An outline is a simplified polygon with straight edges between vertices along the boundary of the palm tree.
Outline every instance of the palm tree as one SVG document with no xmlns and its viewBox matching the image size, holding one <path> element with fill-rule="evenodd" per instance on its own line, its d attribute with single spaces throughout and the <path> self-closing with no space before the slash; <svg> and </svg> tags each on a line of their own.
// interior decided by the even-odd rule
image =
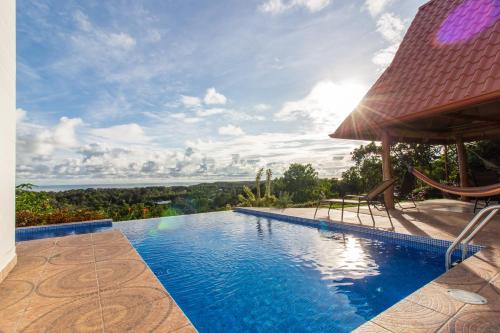
<svg viewBox="0 0 500 333">
<path fill-rule="evenodd" d="M 257 173 L 256 176 L 255 180 L 256 186 L 256 195 L 257 205 L 259 205 L 261 200 L 261 183 L 260 185 L 261 180 L 264 170 L 263 168 L 260 168 Z"/>
</svg>

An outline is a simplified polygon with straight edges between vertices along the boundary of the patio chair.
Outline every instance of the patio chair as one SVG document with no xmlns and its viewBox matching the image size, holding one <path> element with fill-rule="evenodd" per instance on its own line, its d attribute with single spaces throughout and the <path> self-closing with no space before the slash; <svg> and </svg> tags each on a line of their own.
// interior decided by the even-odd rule
<svg viewBox="0 0 500 333">
<path fill-rule="evenodd" d="M 481 172 L 477 172 L 473 174 L 473 179 L 476 186 L 485 186 L 497 183 L 499 182 L 499 178 L 497 172 L 488 170 L 486 170 Z M 482 198 L 478 197 L 475 198 L 474 211 L 472 212 L 476 213 L 476 210 L 485 208 L 489 205 L 491 201 L 498 201 L 498 195 L 496 196 L 491 196 Z M 482 205 L 478 204 L 483 201 Z"/>
<path fill-rule="evenodd" d="M 396 178 L 392 178 L 392 179 L 384 181 L 380 183 L 369 192 L 367 194 L 357 195 L 346 195 L 341 198 L 325 199 L 327 198 L 319 199 L 318 204 L 315 211 L 314 218 L 316 217 L 319 207 L 323 204 L 329 204 L 328 214 L 328 218 L 330 218 L 330 211 L 334 203 L 342 203 L 341 214 L 341 221 L 343 221 L 344 208 L 345 204 L 353 204 L 357 205 L 357 214 L 359 217 L 360 208 L 361 204 L 367 204 L 374 226 L 375 226 L 375 221 L 372 210 L 370 206 L 374 206 L 377 210 L 381 210 L 377 207 L 382 205 L 385 209 L 388 217 L 391 224 L 392 225 L 391 217 L 383 199 L 383 192 L 385 191 L 395 183 Z"/>
<path fill-rule="evenodd" d="M 395 188 L 394 196 L 395 202 L 401 209 L 401 210 L 418 208 L 417 207 L 413 193 L 416 184 L 416 180 L 415 176 L 411 173 L 407 172 L 403 177 L 401 184 Z M 413 205 L 411 206 L 402 206 L 401 201 L 410 200 Z"/>
</svg>

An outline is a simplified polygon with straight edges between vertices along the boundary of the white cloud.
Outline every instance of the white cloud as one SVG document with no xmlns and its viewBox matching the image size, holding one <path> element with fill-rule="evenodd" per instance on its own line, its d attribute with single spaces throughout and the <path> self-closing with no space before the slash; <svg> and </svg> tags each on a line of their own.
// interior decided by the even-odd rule
<svg viewBox="0 0 500 333">
<path fill-rule="evenodd" d="M 267 0 L 258 7 L 259 10 L 266 13 L 275 14 L 279 14 L 291 9 L 300 7 L 307 8 L 311 12 L 316 12 L 320 11 L 326 7 L 330 4 L 331 0 L 276 0 Z"/>
<path fill-rule="evenodd" d="M 282 0 L 267 0 L 267 1 L 263 3 L 258 7 L 260 11 L 275 14 L 281 13 L 289 9 L 289 6 L 284 4 Z"/>
<path fill-rule="evenodd" d="M 186 117 L 184 119 L 183 117 L 183 121 L 186 123 L 191 124 L 197 123 L 202 121 L 202 119 L 195 117 Z"/>
<path fill-rule="evenodd" d="M 266 104 L 261 103 L 263 104 L 258 104 L 254 106 L 254 109 L 258 111 L 266 111 L 270 109 L 271 107 L 270 105 Z"/>
<path fill-rule="evenodd" d="M 73 16 L 80 29 L 84 30 L 85 31 L 89 31 L 92 29 L 92 25 L 87 15 L 86 15 L 82 12 L 78 10 L 74 14 L 74 16 Z"/>
<path fill-rule="evenodd" d="M 58 180 L 65 179 L 71 179 L 77 177 L 81 178 L 86 177 L 91 180 L 96 177 L 100 179 L 122 179 L 120 180 L 135 179 L 153 176 L 162 177 L 168 176 L 173 169 L 175 169 L 177 158 L 176 153 L 169 151 L 161 151 L 142 149 L 137 147 L 123 148 L 118 147 L 105 143 L 91 143 L 80 147 L 74 151 L 77 154 L 70 158 L 66 158 L 58 161 L 52 165 L 45 165 L 44 169 L 48 169 Z M 17 168 L 24 174 L 35 173 L 24 166 Z"/>
<path fill-rule="evenodd" d="M 256 170 L 260 167 L 272 168 L 275 175 L 279 176 L 292 162 L 303 163 L 312 163 L 322 177 L 340 176 L 340 173 L 352 164 L 349 154 L 355 148 L 364 142 L 344 140 L 339 140 L 332 146 L 332 140 L 322 133 L 286 133 L 275 132 L 253 135 L 245 135 L 223 139 L 218 141 L 197 139 L 185 143 L 190 147 L 206 156 L 210 156 L 215 160 L 214 169 L 215 173 L 226 177 L 230 175 L 243 175 L 248 179 L 254 176 Z"/>
<path fill-rule="evenodd" d="M 228 125 L 220 127 L 217 132 L 221 135 L 228 136 L 241 136 L 245 134 L 243 130 L 240 127 L 232 125 L 233 124 L 228 124 Z"/>
<path fill-rule="evenodd" d="M 135 46 L 136 42 L 134 38 L 128 34 L 123 32 L 108 32 L 102 29 L 96 27 L 92 24 L 87 15 L 80 11 L 76 11 L 73 16 L 80 29 L 85 33 L 86 33 L 88 37 L 92 36 L 94 39 L 94 43 L 105 44 L 110 47 L 118 47 L 127 50 Z M 76 41 L 84 36 L 75 36 L 74 39 Z"/>
<path fill-rule="evenodd" d="M 27 111 L 21 108 L 17 108 L 16 111 L 16 122 L 18 123 L 24 121 L 26 117 Z"/>
<path fill-rule="evenodd" d="M 396 53 L 399 46 L 399 44 L 393 44 L 386 48 L 380 50 L 376 52 L 372 59 L 372 62 L 380 68 L 385 68 L 390 65 Z"/>
<path fill-rule="evenodd" d="M 189 117 L 185 115 L 187 114 L 181 113 L 173 113 L 169 115 L 171 116 L 170 117 L 177 120 L 182 120 L 184 123 L 191 124 L 197 123 L 201 121 L 202 119 L 198 117 Z"/>
<path fill-rule="evenodd" d="M 216 104 L 221 105 L 222 105 L 226 104 L 227 100 L 227 98 L 222 94 L 216 91 L 217 90 L 214 87 L 207 89 L 204 99 L 204 103 L 208 105 Z"/>
<path fill-rule="evenodd" d="M 197 97 L 193 96 L 181 95 L 181 102 L 185 107 L 190 108 L 197 107 L 201 106 L 201 99 Z"/>
<path fill-rule="evenodd" d="M 366 91 L 366 87 L 352 82 L 342 82 L 338 83 L 328 80 L 317 83 L 312 89 L 308 95 L 299 100 L 286 102 L 280 110 L 275 115 L 275 119 L 285 121 L 294 120 L 292 121 L 301 120 L 309 128 L 313 128 L 320 132 L 323 131 L 325 136 L 329 133 L 334 131 L 340 123 L 355 107 Z"/>
<path fill-rule="evenodd" d="M 365 5 L 372 17 L 378 16 L 387 6 L 391 4 L 394 0 L 367 0 L 365 1 Z"/>
<path fill-rule="evenodd" d="M 183 106 L 189 109 L 196 110 L 197 115 L 203 117 L 216 114 L 223 113 L 224 109 L 220 108 L 216 108 L 202 109 L 202 103 L 206 105 L 223 105 L 227 103 L 227 99 L 224 95 L 220 93 L 213 87 L 212 88 L 208 88 L 203 99 L 195 96 L 181 95 L 180 101 Z"/>
<path fill-rule="evenodd" d="M 400 43 L 403 37 L 405 30 L 405 24 L 401 18 L 392 13 L 385 13 L 377 20 L 377 31 L 388 41 L 394 43 Z"/>
<path fill-rule="evenodd" d="M 170 116 L 173 118 L 177 119 L 181 119 L 185 118 L 185 114 L 181 113 L 172 113 Z"/>
<path fill-rule="evenodd" d="M 102 128 L 97 128 L 89 130 L 89 133 L 97 138 L 97 140 L 102 141 L 102 140 L 111 142 L 116 143 L 130 143 L 137 144 L 146 143 L 151 140 L 146 136 L 144 131 L 142 127 L 135 123 L 131 123 Z"/>
<path fill-rule="evenodd" d="M 398 16 L 392 13 L 383 13 L 378 19 L 376 24 L 377 26 L 377 32 L 388 42 L 392 44 L 376 52 L 372 58 L 372 62 L 378 66 L 380 70 L 382 70 L 389 66 L 393 59 L 405 34 L 407 27 L 405 22 Z"/>
<path fill-rule="evenodd" d="M 239 122 L 250 121 L 261 121 L 266 120 L 266 117 L 261 115 L 255 114 L 253 114 L 249 112 L 237 111 L 233 110 L 229 111 L 227 109 L 225 114 L 226 114 L 231 121 Z"/>
<path fill-rule="evenodd" d="M 276 132 L 248 135 L 235 125 L 222 126 L 221 131 L 223 136 L 215 140 L 209 137 L 200 137 L 184 143 L 185 148 L 170 148 L 156 144 L 157 138 L 145 134 L 151 132 L 134 123 L 101 128 L 93 128 L 88 125 L 81 126 L 78 131 L 78 141 L 75 133 L 66 129 L 82 124 L 78 119 L 62 118 L 54 128 L 23 122 L 18 131 L 18 180 L 38 183 L 75 183 L 76 179 L 83 183 L 124 182 L 150 181 L 205 181 L 241 179 L 251 179 L 259 167 L 271 167 L 276 176 L 280 175 L 291 162 L 312 163 L 322 176 L 338 175 L 343 170 L 350 165 L 349 153 L 359 142 L 341 141 L 333 146 L 331 140 L 323 133 L 309 131 L 305 134 Z M 28 139 L 38 139 L 39 146 L 28 153 L 25 145 Z M 183 120 L 187 117 L 181 113 L 171 117 Z M 164 124 L 160 124 L 157 129 L 163 128 Z"/>
<path fill-rule="evenodd" d="M 74 118 L 62 117 L 59 121 L 58 125 L 54 128 L 51 134 L 54 145 L 61 147 L 67 147 L 67 148 L 75 146 L 77 144 L 77 140 L 75 134 L 75 128 L 83 123 L 80 118 Z"/>
<path fill-rule="evenodd" d="M 22 114 L 22 118 L 18 118 L 17 135 L 17 144 L 19 155 L 49 155 L 58 149 L 65 149 L 75 147 L 78 143 L 75 132 L 77 127 L 83 124 L 82 120 L 79 118 L 74 118 L 62 117 L 56 125 L 51 128 L 47 128 L 40 125 L 25 122 L 26 111 L 17 114 Z"/>
<path fill-rule="evenodd" d="M 331 0 L 297 0 L 294 2 L 298 4 L 297 5 L 306 7 L 309 11 L 314 12 L 320 11 L 330 4 Z"/>
<path fill-rule="evenodd" d="M 211 108 L 209 109 L 200 109 L 196 110 L 196 115 L 200 117 L 206 117 L 218 114 L 222 114 L 225 113 L 226 110 L 222 108 Z"/>
<path fill-rule="evenodd" d="M 127 34 L 122 32 L 118 33 L 110 33 L 104 36 L 108 44 L 112 47 L 120 47 L 125 49 L 129 49 L 135 46 L 136 42 L 134 38 Z"/>
<path fill-rule="evenodd" d="M 162 39 L 162 35 L 159 31 L 155 29 L 150 29 L 152 30 L 149 30 L 146 37 L 147 41 L 154 43 L 158 42 Z"/>
</svg>

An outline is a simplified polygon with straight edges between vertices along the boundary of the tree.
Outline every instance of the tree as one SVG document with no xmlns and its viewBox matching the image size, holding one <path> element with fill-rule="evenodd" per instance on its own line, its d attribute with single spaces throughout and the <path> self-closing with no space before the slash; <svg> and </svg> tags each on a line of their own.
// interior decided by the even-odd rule
<svg viewBox="0 0 500 333">
<path fill-rule="evenodd" d="M 399 143 L 392 146 L 391 151 L 391 159 L 395 177 L 402 178 L 407 171 L 408 165 L 412 165 L 429 174 L 432 174 L 434 163 L 441 155 L 443 145 L 436 145 L 412 143 Z"/>
<path fill-rule="evenodd" d="M 243 190 L 244 194 L 239 194 L 238 197 L 239 201 L 242 206 L 247 206 L 252 207 L 256 206 L 257 202 L 256 198 L 252 191 L 248 186 L 244 185 Z"/>
<path fill-rule="evenodd" d="M 53 203 L 50 198 L 46 193 L 42 192 L 38 192 L 32 191 L 34 184 L 21 184 L 16 187 L 16 211 L 28 211 L 34 213 L 45 213 L 50 212 L 54 210 Z"/>
<path fill-rule="evenodd" d="M 257 204 L 259 204 L 261 200 L 261 180 L 263 173 L 264 169 L 262 168 L 260 168 L 257 173 L 256 176 L 255 180 L 256 188 L 256 196 Z"/>
<path fill-rule="evenodd" d="M 272 170 L 267 168 L 266 172 L 266 176 L 265 193 L 263 201 L 264 206 L 273 206 L 275 203 L 277 199 L 276 198 L 272 193 Z"/>
<path fill-rule="evenodd" d="M 287 192 L 293 195 L 294 202 L 301 203 L 318 199 L 320 190 L 318 186 L 318 174 L 312 166 L 311 164 L 302 165 L 304 164 L 292 163 L 284 173 L 281 182 L 282 190 Z"/>
<path fill-rule="evenodd" d="M 266 174 L 265 193 L 263 199 L 261 196 L 261 178 L 265 169 L 262 168 L 257 171 L 255 182 L 256 190 L 256 196 L 248 186 L 244 185 L 243 188 L 243 194 L 239 194 L 238 197 L 240 204 L 244 206 L 258 207 L 263 206 L 271 206 L 275 204 L 276 198 L 272 193 L 272 173 L 271 169 L 266 170 Z"/>
<path fill-rule="evenodd" d="M 293 195 L 291 195 L 287 192 L 280 192 L 279 196 L 276 200 L 275 202 L 275 206 L 278 208 L 284 209 L 288 207 L 293 203 L 292 199 Z"/>
<path fill-rule="evenodd" d="M 272 192 L 271 191 L 272 174 L 272 170 L 271 169 L 267 169 L 266 174 L 266 180 L 265 193 L 265 197 L 270 197 Z"/>
<path fill-rule="evenodd" d="M 469 168 L 473 177 L 475 172 L 483 172 L 487 170 L 490 171 L 495 172 L 500 175 L 498 170 L 500 165 L 500 140 L 484 140 L 482 141 L 474 142 L 467 145 L 468 156 L 468 160 Z"/>
<path fill-rule="evenodd" d="M 363 145 L 356 149 L 351 154 L 355 165 L 342 174 L 342 179 L 339 185 L 341 190 L 347 192 L 365 192 L 369 191 L 382 181 L 382 173 L 381 146 L 372 142 L 367 145 Z M 408 165 L 412 165 L 417 167 L 427 173 L 433 175 L 434 164 L 441 156 L 442 146 L 412 143 L 399 143 L 391 146 L 391 161 L 393 168 L 393 176 L 399 180 L 403 178 L 407 171 Z"/>
<path fill-rule="evenodd" d="M 340 183 L 340 193 L 360 193 L 368 191 L 379 183 L 382 179 L 381 146 L 377 145 L 372 141 L 369 145 L 363 145 L 356 149 L 351 153 L 352 159 L 356 164 L 342 174 L 342 180 Z"/>
</svg>

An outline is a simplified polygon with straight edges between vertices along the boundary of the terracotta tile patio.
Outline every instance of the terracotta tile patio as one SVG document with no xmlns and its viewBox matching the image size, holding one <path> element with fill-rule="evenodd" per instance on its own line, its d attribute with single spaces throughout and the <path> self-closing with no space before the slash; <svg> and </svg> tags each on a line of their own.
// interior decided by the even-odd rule
<svg viewBox="0 0 500 333">
<path fill-rule="evenodd" d="M 474 243 L 486 246 L 483 250 L 447 272 L 357 329 L 356 332 L 500 332 L 500 215 L 493 220 L 477 236 Z M 417 209 L 395 210 L 391 212 L 393 226 L 389 221 L 384 212 L 376 212 L 376 227 L 401 233 L 426 236 L 439 239 L 452 240 L 457 236 L 473 216 L 472 204 L 464 202 L 443 199 L 420 202 Z M 451 298 L 446 294 L 449 288 L 462 289 L 476 292 L 489 300 L 487 305 L 468 305 Z M 373 224 L 369 215 L 365 214 L 356 215 L 354 208 L 344 212 L 344 222 L 372 228 Z M 312 218 L 314 214 L 314 208 L 292 208 L 283 210 L 263 208 L 253 208 L 285 215 Z M 341 215 L 340 210 L 330 210 L 330 220 L 340 221 Z M 317 219 L 327 219 L 327 209 L 323 208 L 318 211 Z"/>
<path fill-rule="evenodd" d="M 98 233 L 22 242 L 17 244 L 18 264 L 0 285 L 0 333 L 12 332 L 197 332 L 177 305 L 120 231 L 112 231 Z"/>
</svg>

